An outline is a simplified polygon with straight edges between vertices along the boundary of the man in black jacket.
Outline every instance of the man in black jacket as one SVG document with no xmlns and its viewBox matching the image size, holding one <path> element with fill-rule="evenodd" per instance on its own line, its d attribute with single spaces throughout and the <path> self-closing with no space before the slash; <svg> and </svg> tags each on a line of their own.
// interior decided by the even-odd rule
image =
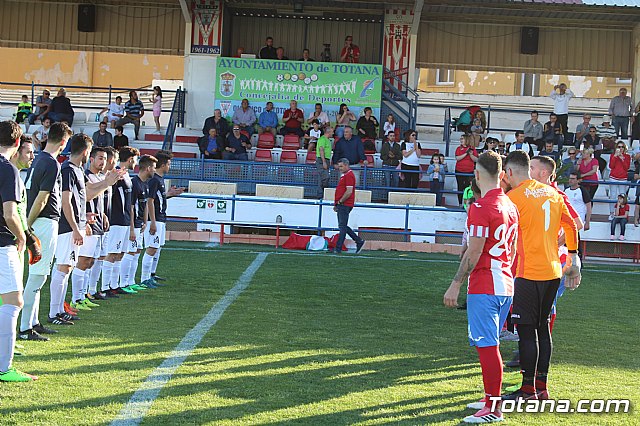
<svg viewBox="0 0 640 426">
<path fill-rule="evenodd" d="M 57 95 L 52 101 L 47 115 L 53 122 L 66 122 L 70 126 L 72 125 L 74 116 L 74 111 L 71 105 L 69 98 L 66 97 L 66 89 L 60 88 Z"/>
</svg>

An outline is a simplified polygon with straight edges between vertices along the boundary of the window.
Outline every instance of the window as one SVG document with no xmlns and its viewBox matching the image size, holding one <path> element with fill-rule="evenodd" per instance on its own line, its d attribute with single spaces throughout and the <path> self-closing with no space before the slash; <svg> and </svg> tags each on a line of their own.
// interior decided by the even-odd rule
<svg viewBox="0 0 640 426">
<path fill-rule="evenodd" d="M 520 96 L 538 96 L 540 83 L 540 78 L 539 74 L 526 73 L 522 73 L 521 78 L 521 85 Z"/>
<path fill-rule="evenodd" d="M 616 78 L 616 84 L 630 84 L 632 83 L 632 79 L 630 78 Z"/>
<path fill-rule="evenodd" d="M 449 69 L 436 69 L 436 85 L 453 85 L 454 83 L 454 71 Z"/>
</svg>

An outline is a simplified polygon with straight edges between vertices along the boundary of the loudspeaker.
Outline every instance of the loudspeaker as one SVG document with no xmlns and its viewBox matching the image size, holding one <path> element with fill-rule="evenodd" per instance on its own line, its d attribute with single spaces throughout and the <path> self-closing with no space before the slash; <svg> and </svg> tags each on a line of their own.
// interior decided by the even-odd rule
<svg viewBox="0 0 640 426">
<path fill-rule="evenodd" d="M 78 18 L 77 27 L 78 31 L 83 32 L 95 32 L 96 18 L 96 10 L 95 5 L 91 4 L 78 4 Z"/>
<path fill-rule="evenodd" d="M 520 53 L 523 54 L 535 55 L 538 54 L 539 28 L 537 27 L 522 27 L 521 34 Z"/>
</svg>

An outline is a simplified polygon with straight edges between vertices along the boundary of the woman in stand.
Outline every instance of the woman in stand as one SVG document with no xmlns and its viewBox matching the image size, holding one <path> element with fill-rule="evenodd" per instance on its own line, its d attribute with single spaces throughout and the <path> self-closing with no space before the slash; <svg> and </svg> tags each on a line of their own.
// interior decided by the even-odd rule
<svg viewBox="0 0 640 426">
<path fill-rule="evenodd" d="M 355 115 L 349 109 L 347 105 L 343 103 L 340 106 L 339 111 L 336 118 L 337 118 L 336 128 L 335 131 L 336 139 L 342 138 L 344 134 L 344 127 L 349 126 L 351 121 L 356 121 Z"/>
<path fill-rule="evenodd" d="M 417 132 L 411 129 L 406 131 L 404 141 L 401 145 L 402 155 L 401 166 L 401 170 L 409 172 L 410 173 L 403 173 L 404 177 L 404 187 L 407 188 L 417 189 L 419 181 L 419 171 L 420 169 L 419 164 L 421 153 L 421 149 L 420 145 L 417 141 Z"/>
<path fill-rule="evenodd" d="M 582 152 L 582 156 L 580 160 L 578 160 L 578 170 L 580 171 L 582 178 L 582 185 L 588 190 L 592 201 L 598 188 L 598 174 L 599 164 L 597 159 L 593 158 L 593 154 L 594 150 L 591 148 L 585 148 Z"/>
<path fill-rule="evenodd" d="M 472 145 L 472 137 L 469 135 L 462 135 L 460 139 L 460 146 L 455 150 L 456 164 L 455 169 L 457 184 L 459 204 L 462 205 L 463 197 L 463 191 L 469 186 L 473 176 L 471 176 L 475 169 L 475 164 L 478 158 L 477 150 Z M 459 174 L 470 174 L 465 176 Z"/>
</svg>

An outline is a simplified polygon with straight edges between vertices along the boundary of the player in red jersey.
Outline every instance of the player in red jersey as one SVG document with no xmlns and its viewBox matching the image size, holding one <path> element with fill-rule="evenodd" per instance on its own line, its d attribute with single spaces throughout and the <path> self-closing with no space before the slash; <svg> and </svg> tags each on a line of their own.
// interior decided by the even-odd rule
<svg viewBox="0 0 640 426">
<path fill-rule="evenodd" d="M 499 399 L 501 391 L 503 372 L 501 355 L 499 349 L 499 335 L 501 327 L 508 315 L 512 300 L 514 280 L 511 267 L 514 259 L 519 217 L 517 209 L 499 186 L 503 175 L 501 158 L 497 153 L 489 151 L 479 156 L 475 172 L 475 178 L 483 196 L 469 207 L 467 225 L 469 238 L 468 248 L 463 257 L 458 271 L 444 296 L 444 304 L 448 307 L 456 307 L 460 289 L 464 281 L 469 277 L 467 303 L 469 341 L 471 346 L 475 346 L 479 356 L 482 372 L 485 394 L 481 404 L 470 404 L 469 408 L 480 408 L 478 412 L 463 419 L 465 423 L 488 423 L 504 420 L 499 407 L 492 399 Z"/>
</svg>

